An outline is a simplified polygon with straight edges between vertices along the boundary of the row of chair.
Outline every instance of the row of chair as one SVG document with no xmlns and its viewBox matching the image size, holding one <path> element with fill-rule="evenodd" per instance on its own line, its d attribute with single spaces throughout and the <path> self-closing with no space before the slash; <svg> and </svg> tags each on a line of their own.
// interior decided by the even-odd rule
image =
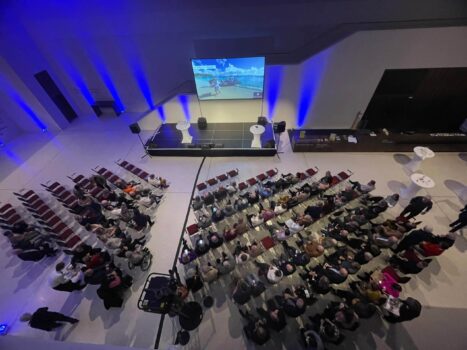
<svg viewBox="0 0 467 350">
<path fill-rule="evenodd" d="M 124 169 L 128 171 L 142 180 L 147 181 L 149 174 L 149 173 L 143 170 L 129 162 L 124 160 L 118 159 L 115 163 Z"/>
<path fill-rule="evenodd" d="M 207 187 L 213 188 L 217 185 L 221 183 L 221 184 L 226 182 L 229 178 L 233 179 L 237 177 L 239 173 L 238 169 L 233 169 L 223 174 L 221 174 L 204 182 L 202 182 L 196 185 L 197 190 L 200 192 L 204 191 L 209 188 Z"/>
<path fill-rule="evenodd" d="M 83 242 L 79 236 L 60 218 L 59 214 L 44 201 L 37 193 L 32 190 L 24 190 L 19 192 L 14 192 L 17 198 L 39 223 L 45 227 L 54 237 L 58 244 L 70 250 L 74 250 L 79 245 Z"/>
</svg>

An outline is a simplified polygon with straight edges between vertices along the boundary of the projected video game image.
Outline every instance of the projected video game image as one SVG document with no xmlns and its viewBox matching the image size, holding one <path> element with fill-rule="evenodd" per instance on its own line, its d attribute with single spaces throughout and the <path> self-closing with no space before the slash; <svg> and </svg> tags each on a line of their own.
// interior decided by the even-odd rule
<svg viewBox="0 0 467 350">
<path fill-rule="evenodd" d="M 250 57 L 250 58 L 206 59 L 193 59 L 192 64 L 198 96 L 200 100 L 233 99 L 259 99 L 263 97 L 264 66 L 265 62 L 264 57 Z"/>
</svg>

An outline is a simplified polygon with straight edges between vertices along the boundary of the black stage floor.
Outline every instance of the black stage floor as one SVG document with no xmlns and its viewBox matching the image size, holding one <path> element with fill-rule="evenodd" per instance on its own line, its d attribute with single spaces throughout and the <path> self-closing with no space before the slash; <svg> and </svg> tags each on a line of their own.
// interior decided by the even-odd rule
<svg viewBox="0 0 467 350">
<path fill-rule="evenodd" d="M 249 130 L 251 126 L 257 124 L 252 122 L 250 123 L 208 123 L 207 129 L 203 130 L 198 129 L 197 123 L 192 123 L 189 131 L 193 138 L 191 144 L 181 144 L 182 136 L 181 131 L 177 130 L 175 123 L 162 124 L 154 136 L 147 143 L 147 150 L 150 155 L 159 156 L 272 156 L 276 154 L 276 150 L 274 146 L 270 148 L 265 147 L 269 140 L 274 140 L 273 124 L 266 125 L 265 131 L 261 136 L 261 143 L 263 148 L 251 148 L 251 143 L 254 137 Z"/>
</svg>

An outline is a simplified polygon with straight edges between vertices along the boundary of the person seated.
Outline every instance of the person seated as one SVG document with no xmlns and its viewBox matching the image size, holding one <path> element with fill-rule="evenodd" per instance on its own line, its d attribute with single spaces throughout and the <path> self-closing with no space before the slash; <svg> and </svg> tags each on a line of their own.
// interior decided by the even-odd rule
<svg viewBox="0 0 467 350">
<path fill-rule="evenodd" d="M 300 218 L 291 218 L 287 220 L 286 219 L 285 223 L 291 234 L 295 234 L 299 232 L 304 229 L 304 225 L 301 225 L 298 219 Z"/>
<path fill-rule="evenodd" d="M 243 210 L 249 207 L 249 203 L 247 199 L 242 197 L 235 199 L 234 204 L 234 209 L 238 212 Z"/>
<path fill-rule="evenodd" d="M 255 191 L 251 191 L 239 196 L 244 198 L 248 201 L 249 205 L 253 205 L 259 202 L 259 194 L 258 190 L 253 190 Z"/>
<path fill-rule="evenodd" d="M 339 248 L 332 254 L 327 256 L 326 259 L 329 263 L 346 269 L 349 274 L 353 274 L 357 273 L 361 266 L 356 262 L 354 260 L 354 255 L 352 250 L 348 247 L 344 246 L 344 247 Z"/>
<path fill-rule="evenodd" d="M 309 215 L 313 220 L 314 221 L 319 220 L 323 215 L 323 207 L 324 203 L 322 202 L 318 202 L 317 204 L 313 206 L 309 206 L 305 209 L 304 214 Z"/>
<path fill-rule="evenodd" d="M 195 196 L 192 200 L 192 201 L 191 205 L 194 211 L 195 211 L 199 210 L 203 208 L 204 203 L 200 196 Z"/>
<path fill-rule="evenodd" d="M 278 332 L 285 328 L 287 323 L 284 311 L 280 308 L 279 308 L 272 298 L 266 301 L 267 309 L 262 308 L 257 308 L 257 313 L 265 319 L 268 327 Z"/>
<path fill-rule="evenodd" d="M 300 273 L 300 277 L 310 285 L 314 292 L 322 295 L 327 294 L 330 290 L 330 282 L 328 278 L 324 275 L 322 270 L 318 269 L 316 272 L 313 268 L 312 270 L 306 268 L 304 269 L 305 273 Z"/>
<path fill-rule="evenodd" d="M 341 344 L 345 338 L 343 334 L 340 331 L 339 327 L 332 321 L 323 314 L 318 314 L 313 316 L 309 316 L 311 323 L 310 328 L 319 334 L 323 341 L 331 343 L 337 345 Z"/>
<path fill-rule="evenodd" d="M 262 186 L 260 186 L 259 189 L 259 194 L 262 199 L 269 198 L 272 194 L 273 196 L 273 190 L 270 188 Z"/>
<path fill-rule="evenodd" d="M 228 193 L 226 189 L 222 186 L 220 186 L 215 192 L 214 190 L 214 195 L 215 199 L 219 202 L 226 198 L 228 195 Z"/>
<path fill-rule="evenodd" d="M 198 265 L 190 265 L 186 271 L 185 272 L 185 282 L 187 289 L 193 293 L 194 293 L 203 288 L 203 280 L 200 273 Z"/>
<path fill-rule="evenodd" d="M 222 221 L 224 218 L 224 212 L 214 205 L 212 205 L 211 208 L 211 219 L 212 223 L 216 223 Z"/>
<path fill-rule="evenodd" d="M 288 184 L 289 184 L 289 186 L 297 184 L 299 181 L 300 183 L 300 173 L 297 172 L 296 174 L 289 173 L 284 175 L 285 174 L 281 174 L 282 179 Z"/>
<path fill-rule="evenodd" d="M 135 195 L 134 198 L 136 204 L 144 207 L 149 208 L 155 204 L 157 205 L 160 203 L 163 196 L 161 195 L 157 195 L 154 193 L 150 192 L 145 195 L 139 194 Z"/>
<path fill-rule="evenodd" d="M 201 268 L 201 273 L 203 281 L 209 283 L 217 279 L 218 277 L 219 271 L 216 267 L 212 266 L 210 262 L 207 262 L 207 264 L 203 264 Z"/>
<path fill-rule="evenodd" d="M 352 331 L 357 329 L 359 326 L 359 318 L 355 311 L 348 306 L 342 303 L 337 306 L 333 306 L 331 303 L 331 307 L 324 313 L 329 312 L 330 315 L 333 315 L 332 319 L 333 319 L 336 325 L 343 329 Z"/>
<path fill-rule="evenodd" d="M 378 282 L 372 279 L 367 281 L 355 282 L 348 283 L 351 290 L 361 296 L 368 301 L 377 305 L 381 305 L 385 302 L 386 298 L 383 293 L 380 287 Z"/>
<path fill-rule="evenodd" d="M 345 301 L 345 304 L 349 307 L 356 313 L 359 318 L 365 319 L 369 318 L 375 314 L 377 310 L 376 305 L 366 300 L 363 296 L 356 292 L 351 290 L 335 289 L 331 289 L 331 292 L 335 295 L 341 298 Z"/>
<path fill-rule="evenodd" d="M 225 217 L 229 217 L 235 214 L 236 212 L 234 205 L 232 205 L 230 200 L 228 200 L 227 204 L 225 206 L 222 210 Z"/>
<path fill-rule="evenodd" d="M 81 243 L 81 244 L 77 246 L 74 250 L 70 252 L 72 256 L 71 261 L 71 265 L 75 267 L 78 265 L 76 264 L 82 264 L 83 262 L 83 258 L 92 251 L 92 247 L 89 245 L 85 243 Z"/>
<path fill-rule="evenodd" d="M 286 241 L 281 242 L 288 257 L 292 259 L 292 262 L 296 265 L 300 266 L 304 266 L 308 264 L 310 260 L 309 256 L 305 253 L 289 245 Z"/>
<path fill-rule="evenodd" d="M 265 209 L 261 203 L 259 203 L 260 213 L 260 215 L 264 222 L 268 221 L 274 218 L 275 216 L 275 214 L 273 210 L 271 209 Z"/>
<path fill-rule="evenodd" d="M 301 240 L 297 241 L 297 245 L 303 247 L 304 252 L 310 256 L 316 258 L 324 254 L 325 249 L 321 243 L 321 239 L 317 239 L 305 240 L 303 236 L 299 233 L 298 234 L 298 235 L 300 239 Z"/>
<path fill-rule="evenodd" d="M 136 231 L 141 231 L 147 227 L 149 224 L 149 226 L 153 226 L 155 222 L 150 219 L 152 218 L 148 215 L 141 213 L 138 208 L 134 208 L 133 210 L 133 214 L 132 223 Z"/>
<path fill-rule="evenodd" d="M 168 184 L 166 179 L 164 179 L 161 177 L 156 177 L 155 174 L 150 174 L 147 178 L 147 182 L 153 186 L 157 188 L 165 189 L 169 187 L 169 184 Z"/>
<path fill-rule="evenodd" d="M 247 215 L 247 219 L 250 223 L 252 227 L 255 227 L 260 225 L 264 223 L 264 220 L 260 213 L 256 213 L 258 214 L 249 214 Z"/>
<path fill-rule="evenodd" d="M 272 226 L 268 226 L 268 229 L 272 237 L 278 240 L 279 241 L 283 241 L 290 237 L 291 233 L 289 229 L 287 227 L 285 228 L 274 226 L 270 225 Z"/>
<path fill-rule="evenodd" d="M 375 233 L 377 234 L 371 234 L 369 239 L 372 243 L 381 248 L 389 248 L 393 249 L 397 244 L 398 240 L 398 238 L 394 236 L 387 237 L 389 236 Z"/>
<path fill-rule="evenodd" d="M 292 275 L 296 270 L 295 264 L 293 262 L 291 258 L 287 258 L 284 254 L 282 254 L 277 258 L 273 259 L 273 264 L 282 271 L 283 275 L 286 276 Z"/>
<path fill-rule="evenodd" d="M 238 254 L 234 254 L 236 263 L 239 265 L 247 264 L 246 263 L 250 257 L 248 253 L 247 252 L 242 250 Z"/>
<path fill-rule="evenodd" d="M 423 270 L 431 261 L 431 259 L 420 260 L 418 259 L 407 259 L 407 257 L 401 258 L 395 255 L 390 258 L 389 262 L 392 266 L 400 271 L 405 274 L 417 274 Z"/>
<path fill-rule="evenodd" d="M 202 197 L 203 202 L 205 206 L 208 206 L 214 204 L 215 200 L 215 199 L 214 195 L 210 192 L 206 192 Z"/>
<path fill-rule="evenodd" d="M 236 238 L 237 236 L 237 232 L 235 228 L 234 227 L 230 228 L 227 224 L 224 228 L 223 233 L 224 238 L 226 242 L 230 241 Z"/>
<path fill-rule="evenodd" d="M 122 180 L 118 180 L 115 182 L 115 186 L 122 190 L 123 192 L 131 197 L 133 197 L 138 194 L 139 194 L 144 190 L 144 186 L 143 186 L 139 183 L 134 181 L 126 182 Z"/>
<path fill-rule="evenodd" d="M 375 184 L 376 184 L 375 180 L 371 180 L 365 185 L 360 184 L 358 181 L 355 182 L 351 180 L 348 181 L 352 184 L 352 189 L 356 190 L 362 194 L 366 194 L 369 193 L 375 189 Z"/>
<path fill-rule="evenodd" d="M 267 342 L 270 338 L 270 334 L 268 329 L 264 320 L 254 316 L 249 313 L 248 311 L 244 312 L 241 310 L 239 310 L 243 318 L 245 318 L 249 323 L 244 327 L 244 331 L 248 339 L 249 339 L 258 345 L 262 345 Z"/>
<path fill-rule="evenodd" d="M 301 203 L 308 199 L 310 197 L 310 193 L 309 192 L 301 191 L 295 191 L 289 190 L 290 195 L 291 193 L 292 198 L 294 198 L 297 203 Z"/>
<path fill-rule="evenodd" d="M 348 274 L 348 271 L 344 268 L 340 267 L 340 268 L 329 264 L 327 263 L 322 264 L 324 265 L 319 264 L 313 268 L 313 272 L 314 270 L 318 276 L 326 276 L 331 284 L 340 284 L 344 282 L 347 278 Z"/>
<path fill-rule="evenodd" d="M 336 201 L 338 201 L 339 205 L 343 205 L 351 201 L 359 196 L 359 193 L 356 192 L 352 187 L 353 186 L 346 186 L 343 190 L 338 193 L 336 197 Z"/>
<path fill-rule="evenodd" d="M 224 251 L 223 253 L 222 251 L 221 258 L 216 259 L 216 262 L 218 270 L 220 274 L 227 274 L 231 272 L 235 267 L 235 259 L 231 256 L 227 255 Z"/>
<path fill-rule="evenodd" d="M 318 188 L 321 192 L 327 190 L 330 186 L 333 178 L 330 171 L 326 171 L 325 176 L 320 179 L 318 183 Z"/>
<path fill-rule="evenodd" d="M 253 273 L 248 273 L 245 277 L 245 282 L 249 285 L 252 297 L 257 297 L 263 293 L 266 289 L 264 283 L 260 280 L 258 276 Z"/>
<path fill-rule="evenodd" d="M 230 184 L 226 185 L 225 189 L 226 189 L 229 196 L 232 196 L 237 193 L 238 190 L 236 186 L 237 186 L 235 182 L 231 182 Z"/>
<path fill-rule="evenodd" d="M 273 209 L 276 216 L 280 215 L 284 213 L 288 210 L 287 205 L 283 203 L 284 204 L 276 205 L 272 206 L 272 203 L 271 205 L 271 209 Z"/>
<path fill-rule="evenodd" d="M 213 231 L 208 231 L 207 239 L 210 247 L 212 249 L 216 248 L 222 245 L 224 240 L 223 239 L 217 232 Z"/>
<path fill-rule="evenodd" d="M 263 247 L 258 243 L 255 241 L 254 241 L 249 245 L 247 245 L 248 251 L 248 255 L 249 253 L 250 257 L 255 258 L 263 253 L 264 251 Z"/>
<path fill-rule="evenodd" d="M 303 314 L 306 309 L 306 305 L 305 300 L 300 297 L 296 294 L 295 288 L 293 286 L 290 288 L 286 288 L 283 292 L 281 296 L 276 296 L 275 298 L 277 302 L 283 309 L 286 314 L 291 317 L 297 317 Z"/>
<path fill-rule="evenodd" d="M 305 324 L 305 326 L 300 328 L 301 342 L 305 349 L 310 350 L 323 350 L 325 349 L 323 341 L 320 336 L 319 333 L 314 330 L 310 324 Z"/>
<path fill-rule="evenodd" d="M 242 218 L 240 218 L 237 223 L 234 224 L 233 227 L 235 229 L 238 236 L 242 235 L 250 230 L 249 229 L 249 228 Z"/>
<path fill-rule="evenodd" d="M 399 310 L 399 316 L 392 313 L 384 316 L 385 320 L 391 323 L 397 323 L 411 320 L 419 316 L 421 312 L 422 307 L 419 301 L 410 297 L 409 296 L 406 300 L 399 299 L 400 305 Z"/>
<path fill-rule="evenodd" d="M 76 290 L 82 290 L 86 285 L 82 271 L 70 265 L 67 268 L 64 262 L 59 262 L 55 267 L 54 271 L 50 274 L 49 279 L 49 284 L 54 290 L 61 291 L 65 291 L 70 292 Z"/>
<path fill-rule="evenodd" d="M 302 215 L 297 215 L 295 218 L 296 221 L 300 226 L 307 227 L 313 223 L 313 219 L 309 215 L 305 214 L 300 214 Z"/>
<path fill-rule="evenodd" d="M 198 213 L 196 214 L 198 221 L 198 226 L 203 229 L 205 229 L 212 225 L 212 220 L 206 214 L 202 213 Z"/>
<path fill-rule="evenodd" d="M 200 235 L 196 238 L 195 245 L 195 252 L 198 257 L 203 255 L 207 253 L 208 252 L 210 248 L 209 243 L 202 235 Z"/>
<path fill-rule="evenodd" d="M 74 195 L 79 199 L 84 199 L 85 196 L 87 196 L 88 192 L 87 190 L 82 187 L 83 186 L 79 184 L 75 184 L 75 185 L 72 190 Z"/>
<path fill-rule="evenodd" d="M 179 259 L 180 263 L 185 265 L 197 258 L 197 254 L 189 247 L 188 248 L 187 242 L 184 238 L 182 241 L 183 246 L 182 247 L 182 251 Z"/>
<path fill-rule="evenodd" d="M 277 284 L 283 277 L 283 272 L 278 268 L 276 266 L 265 263 L 260 262 L 256 260 L 254 262 L 255 264 L 258 268 L 258 275 L 266 277 L 267 281 L 271 284 Z"/>
<path fill-rule="evenodd" d="M 241 278 L 237 276 L 234 276 L 232 282 L 232 286 L 233 286 L 231 295 L 234 302 L 240 305 L 242 305 L 249 301 L 251 297 L 251 289 L 250 285 L 246 283 L 246 281 Z"/>
<path fill-rule="evenodd" d="M 311 184 L 307 183 L 306 183 L 302 186 L 297 188 L 300 192 L 304 192 L 309 194 L 309 196 L 313 196 L 319 194 L 320 192 L 318 183 L 315 182 Z"/>
</svg>

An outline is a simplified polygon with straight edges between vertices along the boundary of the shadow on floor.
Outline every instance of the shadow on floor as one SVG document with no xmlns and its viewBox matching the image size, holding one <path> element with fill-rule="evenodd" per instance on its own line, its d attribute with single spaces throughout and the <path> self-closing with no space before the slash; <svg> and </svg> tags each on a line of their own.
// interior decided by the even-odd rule
<svg viewBox="0 0 467 350">
<path fill-rule="evenodd" d="M 411 160 L 411 159 L 408 155 L 402 154 L 394 154 L 394 156 L 393 157 L 396 162 L 402 165 L 404 165 L 408 164 Z"/>
</svg>

